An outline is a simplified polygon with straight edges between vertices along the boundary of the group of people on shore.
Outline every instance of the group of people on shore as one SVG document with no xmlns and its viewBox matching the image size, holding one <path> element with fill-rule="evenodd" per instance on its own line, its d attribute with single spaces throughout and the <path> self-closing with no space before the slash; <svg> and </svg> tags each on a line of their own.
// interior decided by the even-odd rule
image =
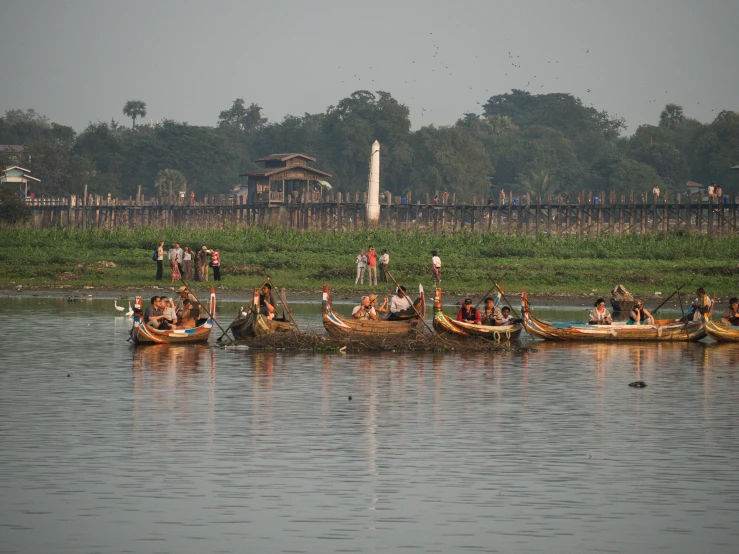
<svg viewBox="0 0 739 554">
<path fill-rule="evenodd" d="M 390 277 L 389 270 L 390 257 L 387 250 L 382 250 L 381 254 L 378 258 L 377 252 L 371 244 L 367 250 L 361 249 L 354 261 L 356 265 L 357 269 L 355 280 L 355 285 L 359 284 L 363 285 L 365 274 L 368 274 L 368 284 L 375 287 L 378 283 L 378 269 L 379 271 L 379 282 L 388 282 Z M 432 251 L 431 269 L 432 277 L 435 286 L 441 285 L 441 273 L 442 263 L 437 251 Z"/>
<path fill-rule="evenodd" d="M 377 252 L 371 244 L 367 250 L 361 249 L 359 254 L 355 257 L 355 262 L 357 269 L 355 284 L 364 284 L 364 278 L 366 273 L 368 277 L 368 284 L 376 286 L 378 283 L 378 268 L 379 270 L 379 282 L 388 282 L 388 269 L 390 258 L 387 250 L 382 250 L 381 254 L 378 258 Z"/>
<path fill-rule="evenodd" d="M 706 293 L 703 287 L 699 287 L 696 292 L 696 297 L 692 303 L 690 308 L 681 320 L 686 321 L 697 321 L 703 318 L 704 314 L 709 314 L 713 307 L 713 301 Z M 637 299 L 634 303 L 634 307 L 629 314 L 627 324 L 640 325 L 655 325 L 655 320 L 652 314 L 643 306 L 643 302 Z M 590 313 L 588 324 L 595 325 L 611 325 L 613 321 L 610 312 L 605 306 L 604 298 L 599 298 Z M 721 319 L 722 324 L 729 326 L 739 326 L 739 299 L 732 297 L 729 301 L 729 307 L 724 310 Z"/>
<path fill-rule="evenodd" d="M 190 245 L 185 245 L 184 249 L 177 243 L 172 244 L 169 250 L 165 250 L 165 241 L 160 241 L 153 255 L 153 259 L 157 262 L 156 280 L 163 280 L 164 263 L 165 257 L 170 265 L 172 283 L 182 280 L 193 280 L 207 282 L 209 278 L 209 268 L 213 269 L 213 281 L 221 281 L 220 268 L 221 264 L 219 252 L 214 248 L 209 249 L 204 245 L 196 251 L 191 250 Z"/>
<path fill-rule="evenodd" d="M 194 328 L 200 316 L 199 304 L 195 298 L 184 285 L 178 289 L 178 298 L 176 302 L 171 298 L 164 296 L 153 296 L 151 299 L 151 304 L 145 311 L 143 315 L 143 320 L 148 326 L 160 330 L 183 329 Z"/>
</svg>

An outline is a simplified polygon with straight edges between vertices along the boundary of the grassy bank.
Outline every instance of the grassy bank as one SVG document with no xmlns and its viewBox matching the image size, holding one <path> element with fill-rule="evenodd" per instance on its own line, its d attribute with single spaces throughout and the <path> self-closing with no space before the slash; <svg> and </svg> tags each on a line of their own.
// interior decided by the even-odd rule
<svg viewBox="0 0 739 554">
<path fill-rule="evenodd" d="M 317 232 L 299 233 L 285 230 L 249 229 L 195 230 L 184 228 L 161 230 L 149 229 L 102 231 L 60 229 L 44 230 L 21 228 L 0 230 L 0 287 L 95 287 L 100 288 L 145 287 L 158 284 L 154 279 L 156 267 L 150 256 L 159 239 L 191 246 L 194 250 L 203 245 L 219 248 L 222 258 L 223 288 L 234 290 L 251 288 L 261 283 L 266 269 L 278 285 L 301 291 L 319 291 L 324 283 L 330 283 L 334 291 L 370 290 L 368 286 L 354 287 L 355 257 L 359 250 L 372 244 L 379 251 L 386 248 L 391 256 L 391 270 L 398 279 L 408 271 L 404 284 L 423 283 L 428 290 L 432 285 L 429 271 L 431 250 L 438 250 L 444 265 L 444 289 L 454 293 L 483 292 L 490 288 L 490 276 L 500 279 L 506 273 L 505 284 L 510 292 L 523 286 L 535 293 L 605 295 L 619 282 L 638 295 L 670 292 L 677 282 L 687 282 L 691 290 L 700 285 L 721 296 L 738 293 L 739 239 L 713 239 L 699 235 L 658 235 L 584 238 L 564 237 L 510 237 L 494 233 L 484 235 L 460 234 L 439 236 L 425 233 L 402 233 L 385 230 L 353 233 Z M 115 267 L 103 267 L 102 261 L 115 263 Z M 169 278 L 169 269 L 165 268 L 165 285 Z"/>
</svg>

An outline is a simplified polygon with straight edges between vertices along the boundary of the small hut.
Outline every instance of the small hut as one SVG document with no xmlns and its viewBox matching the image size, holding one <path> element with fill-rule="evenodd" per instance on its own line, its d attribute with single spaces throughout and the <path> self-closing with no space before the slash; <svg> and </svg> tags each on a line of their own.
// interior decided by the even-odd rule
<svg viewBox="0 0 739 554">
<path fill-rule="evenodd" d="M 263 163 L 263 168 L 256 170 L 248 171 L 239 175 L 247 177 L 248 203 L 253 204 L 261 204 L 276 205 L 292 203 L 307 203 L 322 202 L 322 188 L 330 188 L 330 184 L 326 180 L 331 174 L 310 166 L 317 159 L 300 153 L 287 153 L 283 154 L 274 154 L 255 160 Z"/>
</svg>

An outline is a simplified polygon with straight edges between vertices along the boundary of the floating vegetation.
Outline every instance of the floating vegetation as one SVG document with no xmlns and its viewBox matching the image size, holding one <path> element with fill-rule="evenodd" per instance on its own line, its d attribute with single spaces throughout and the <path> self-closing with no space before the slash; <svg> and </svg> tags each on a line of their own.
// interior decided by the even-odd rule
<svg viewBox="0 0 739 554">
<path fill-rule="evenodd" d="M 401 337 L 363 337 L 349 340 L 332 338 L 327 335 L 318 334 L 282 333 L 237 342 L 257 350 L 301 350 L 322 353 L 390 352 L 422 352 L 445 353 L 531 351 L 530 345 L 514 341 L 498 343 L 474 337 L 466 339 L 452 339 L 422 332 L 418 332 L 409 336 Z"/>
</svg>

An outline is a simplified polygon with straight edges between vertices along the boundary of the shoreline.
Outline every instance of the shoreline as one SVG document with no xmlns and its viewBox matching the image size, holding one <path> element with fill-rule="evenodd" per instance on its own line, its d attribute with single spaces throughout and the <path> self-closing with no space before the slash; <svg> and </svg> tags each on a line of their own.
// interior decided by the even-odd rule
<svg viewBox="0 0 739 554">
<path fill-rule="evenodd" d="M 66 286 L 52 287 L 48 286 L 28 287 L 30 286 L 0 288 L 0 295 L 9 298 L 41 298 L 52 299 L 71 298 L 80 299 L 84 298 L 106 300 L 118 300 L 124 297 L 131 298 L 140 295 L 146 300 L 157 293 L 171 295 L 176 294 L 177 287 L 151 285 L 147 287 L 120 287 L 90 286 L 76 287 Z M 595 299 L 602 296 L 608 302 L 611 295 L 563 293 L 556 294 L 529 292 L 530 296 L 536 299 L 538 306 L 567 306 L 578 305 L 587 306 Z M 322 290 L 309 291 L 305 290 L 291 291 L 287 289 L 288 302 L 298 304 L 321 304 Z M 378 292 L 378 289 L 360 289 L 333 293 L 333 299 L 339 303 L 350 303 L 358 300 L 361 296 L 373 293 L 384 296 L 390 294 Z M 246 297 L 250 295 L 249 289 L 217 289 L 216 294 L 219 302 L 245 302 Z M 457 293 L 444 293 L 444 305 L 449 306 L 459 305 L 468 296 L 477 302 L 487 291 L 468 291 L 463 294 Z M 665 294 L 637 295 L 641 299 L 659 303 L 672 293 Z M 518 308 L 520 299 L 520 289 L 506 294 L 507 298 Z M 195 293 L 207 294 L 208 287 L 193 287 Z M 427 305 L 433 305 L 433 295 L 426 290 Z M 678 307 L 678 301 L 675 296 L 665 305 Z M 683 303 L 687 302 L 691 295 L 686 292 L 683 296 Z M 715 301 L 720 303 L 724 298 L 716 296 Z"/>
</svg>

